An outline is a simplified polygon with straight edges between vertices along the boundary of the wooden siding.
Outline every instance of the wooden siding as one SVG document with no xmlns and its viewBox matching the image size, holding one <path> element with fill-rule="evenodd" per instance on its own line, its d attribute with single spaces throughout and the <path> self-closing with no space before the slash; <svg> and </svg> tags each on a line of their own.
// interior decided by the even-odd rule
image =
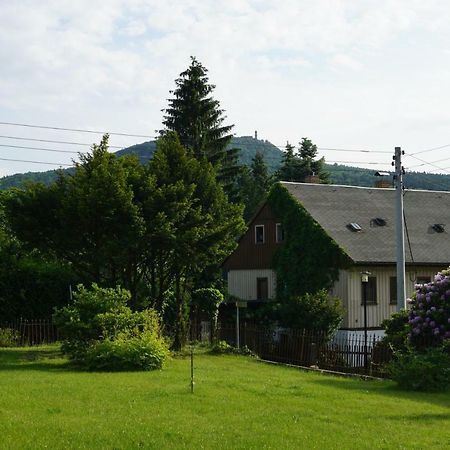
<svg viewBox="0 0 450 450">
<path fill-rule="evenodd" d="M 229 294 L 233 295 L 243 300 L 248 301 L 257 300 L 257 278 L 261 278 L 268 277 L 268 295 L 269 299 L 273 299 L 275 297 L 276 285 L 276 276 L 273 270 L 267 269 L 260 269 L 258 270 L 230 270 L 228 273 L 228 290 Z"/>
<path fill-rule="evenodd" d="M 396 311 L 396 304 L 390 304 L 390 277 L 396 277 L 396 267 L 360 267 L 355 267 L 348 271 L 347 284 L 347 300 L 345 305 L 346 311 L 344 319 L 343 327 L 352 329 L 363 328 L 364 322 L 364 311 L 362 301 L 361 272 L 366 271 L 371 272 L 371 276 L 375 276 L 377 285 L 377 305 L 367 305 L 368 323 L 368 328 L 380 327 L 383 320 L 387 319 L 390 315 Z M 433 280 L 434 275 L 443 267 L 419 267 L 415 269 L 416 276 L 428 276 Z M 414 293 L 414 271 L 407 267 L 406 272 L 406 292 L 408 298 Z"/>
<path fill-rule="evenodd" d="M 331 295 L 340 299 L 345 310 L 349 309 L 348 308 L 347 300 L 348 296 L 348 272 L 344 270 L 339 270 L 339 278 L 334 285 L 330 291 L 330 295 Z"/>
<path fill-rule="evenodd" d="M 248 229 L 242 237 L 236 250 L 228 257 L 222 266 L 226 270 L 259 269 L 268 269 L 272 267 L 272 258 L 276 250 L 281 244 L 276 242 L 276 223 L 278 222 L 274 216 L 267 202 L 260 210 L 249 224 Z M 265 243 L 255 243 L 255 226 L 264 224 Z"/>
</svg>

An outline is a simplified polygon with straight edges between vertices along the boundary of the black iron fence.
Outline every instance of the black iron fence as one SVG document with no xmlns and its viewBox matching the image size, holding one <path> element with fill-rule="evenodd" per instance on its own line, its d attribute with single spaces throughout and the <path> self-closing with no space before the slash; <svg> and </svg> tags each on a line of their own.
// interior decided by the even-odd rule
<svg viewBox="0 0 450 450">
<path fill-rule="evenodd" d="M 37 345 L 59 341 L 59 336 L 56 327 L 51 320 L 43 319 L 45 320 L 30 320 L 18 319 L 18 320 L 6 323 L 0 323 L 0 330 L 11 330 L 14 332 L 16 344 L 21 346 L 28 345 Z"/>
<path fill-rule="evenodd" d="M 324 333 L 315 331 L 288 329 L 279 327 L 273 328 L 267 328 L 252 324 L 242 323 L 237 334 L 236 324 L 221 324 L 217 332 L 217 338 L 235 346 L 246 347 L 263 359 L 301 366 L 311 367 L 348 373 L 364 374 L 380 377 L 386 377 L 384 365 L 392 359 L 392 350 L 381 341 L 381 337 L 372 335 L 365 341 L 363 336 L 359 334 L 342 333 L 335 337 L 330 339 Z M 204 322 L 196 328 L 196 340 L 209 340 L 211 336 L 208 322 Z"/>
</svg>

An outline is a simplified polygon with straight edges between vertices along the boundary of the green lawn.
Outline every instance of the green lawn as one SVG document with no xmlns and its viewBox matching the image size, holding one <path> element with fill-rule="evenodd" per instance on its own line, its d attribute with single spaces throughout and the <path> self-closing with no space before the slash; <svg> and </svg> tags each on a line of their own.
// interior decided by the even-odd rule
<svg viewBox="0 0 450 450">
<path fill-rule="evenodd" d="M 450 448 L 450 394 L 405 393 L 395 390 L 391 382 L 367 381 L 329 376 L 261 363 L 246 357 L 197 355 L 195 359 L 196 386 L 193 396 L 189 390 L 190 362 L 188 358 L 173 358 L 163 371 L 142 373 L 90 373 L 78 372 L 70 368 L 54 346 L 29 349 L 0 349 L 0 449 L 34 449 L 99 448 L 114 449 L 161 448 L 300 449 L 399 449 Z"/>
</svg>

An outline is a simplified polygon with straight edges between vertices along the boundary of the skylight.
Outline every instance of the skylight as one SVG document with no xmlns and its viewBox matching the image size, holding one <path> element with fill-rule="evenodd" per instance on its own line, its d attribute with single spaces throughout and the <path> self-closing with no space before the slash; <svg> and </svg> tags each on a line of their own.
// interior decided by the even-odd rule
<svg viewBox="0 0 450 450">
<path fill-rule="evenodd" d="M 374 223 L 378 226 L 385 226 L 386 224 L 386 220 L 382 218 L 378 217 L 373 219 L 373 223 Z"/>
<path fill-rule="evenodd" d="M 356 232 L 362 231 L 362 227 L 357 223 L 355 222 L 351 222 L 353 223 L 349 223 L 347 226 L 351 231 Z"/>
<path fill-rule="evenodd" d="M 444 224 L 434 224 L 432 227 L 434 230 L 435 231 L 439 233 L 443 233 L 445 231 Z"/>
</svg>

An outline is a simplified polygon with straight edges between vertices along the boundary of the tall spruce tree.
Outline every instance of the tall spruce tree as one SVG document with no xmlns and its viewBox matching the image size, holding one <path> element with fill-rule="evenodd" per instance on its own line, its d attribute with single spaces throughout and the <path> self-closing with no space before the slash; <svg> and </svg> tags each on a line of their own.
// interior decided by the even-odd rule
<svg viewBox="0 0 450 450">
<path fill-rule="evenodd" d="M 171 93 L 173 97 L 168 99 L 169 107 L 164 110 L 163 124 L 166 128 L 161 132 L 176 131 L 182 145 L 192 151 L 197 160 L 205 159 L 213 165 L 217 172 L 218 178 L 222 183 L 226 192 L 231 200 L 237 200 L 238 195 L 236 187 L 236 179 L 241 169 L 238 163 L 238 149 L 231 149 L 227 147 L 232 137 L 231 131 L 234 125 L 224 125 L 224 110 L 220 108 L 220 103 L 211 96 L 215 86 L 209 83 L 207 70 L 195 57 L 191 57 L 191 63 L 187 70 L 181 73 L 175 81 L 176 87 Z"/>
</svg>

